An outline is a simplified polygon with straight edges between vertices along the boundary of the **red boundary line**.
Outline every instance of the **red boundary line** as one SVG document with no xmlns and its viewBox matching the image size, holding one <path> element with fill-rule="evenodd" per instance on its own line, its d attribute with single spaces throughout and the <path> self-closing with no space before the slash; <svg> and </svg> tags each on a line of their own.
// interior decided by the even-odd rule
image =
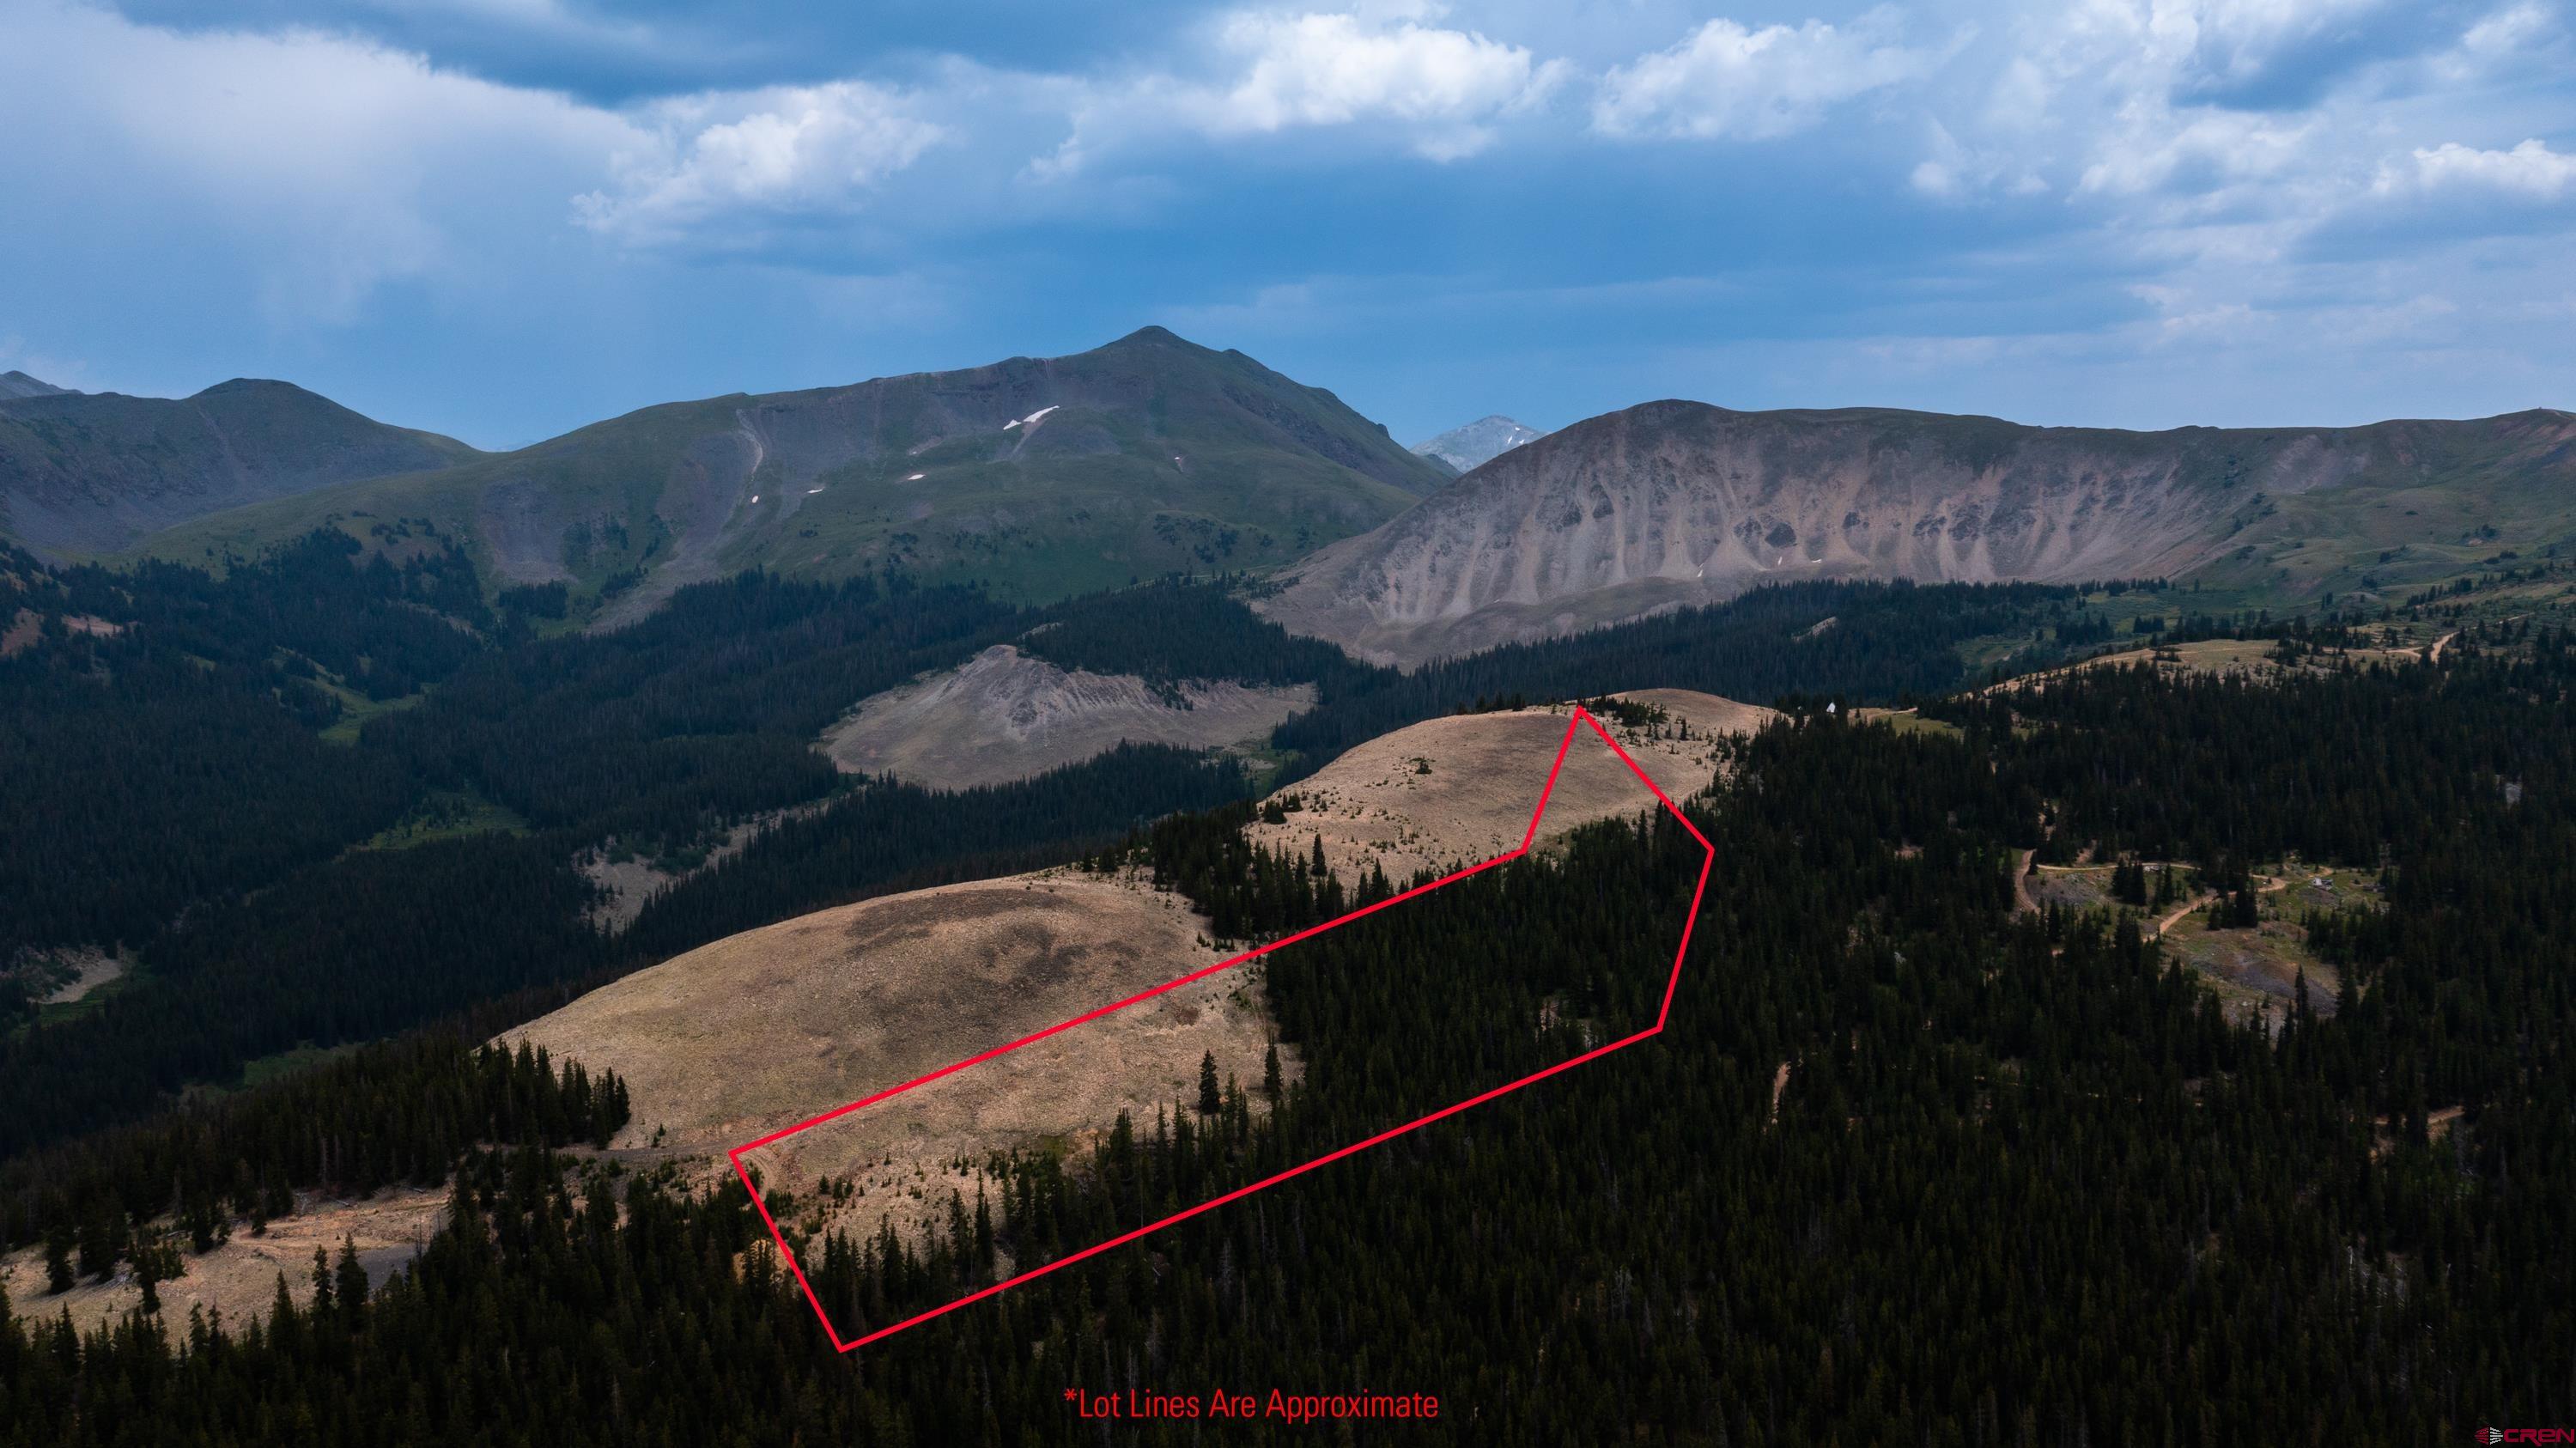
<svg viewBox="0 0 2576 1448">
<path fill-rule="evenodd" d="M 1521 845 L 1490 859 L 1290 935 L 909 1081 L 773 1132 L 732 1149 L 727 1156 L 836 1349 L 845 1353 L 1435 1122 L 1653 1036 L 1665 1028 L 1714 856 L 1714 847 L 1588 711 L 1576 705 Z M 1067 1030 L 1525 855 L 1532 847 L 1560 772 L 1579 729 L 1587 724 L 1706 852 L 1655 1025 L 1124 1233 L 849 1341 L 840 1336 L 741 1159 L 744 1154 L 880 1101 Z"/>
</svg>

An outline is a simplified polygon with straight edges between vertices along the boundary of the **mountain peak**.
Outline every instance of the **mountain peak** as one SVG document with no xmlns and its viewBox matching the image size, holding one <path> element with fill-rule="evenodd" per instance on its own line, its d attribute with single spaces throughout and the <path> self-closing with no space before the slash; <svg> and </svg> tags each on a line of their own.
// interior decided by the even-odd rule
<svg viewBox="0 0 2576 1448">
<path fill-rule="evenodd" d="M 1103 350 L 1149 346 L 1165 346 L 1176 345 L 1188 347 L 1197 346 L 1160 325 L 1146 325 L 1109 343 Z"/>
<path fill-rule="evenodd" d="M 195 397 L 202 398 L 232 394 L 294 395 L 312 397 L 319 396 L 295 384 L 273 379 L 235 377 L 202 389 Z"/>
<path fill-rule="evenodd" d="M 1491 414 L 1413 446 L 1414 453 L 1442 461 L 1461 473 L 1473 470 L 1501 454 L 1535 440 L 1544 434 L 1503 415 Z"/>
<path fill-rule="evenodd" d="M 291 496 L 349 481 L 438 468 L 474 455 L 472 450 L 450 439 L 380 424 L 291 383 L 234 378 L 184 399 L 70 393 L 13 373 L 0 381 L 0 481 L 0 509 L 15 543 L 40 553 L 117 551 L 149 531 L 223 510 Z"/>
<path fill-rule="evenodd" d="M 52 385 L 19 370 L 12 370 L 0 375 L 0 400 L 16 400 L 39 397 L 79 395 L 72 390 Z"/>
</svg>

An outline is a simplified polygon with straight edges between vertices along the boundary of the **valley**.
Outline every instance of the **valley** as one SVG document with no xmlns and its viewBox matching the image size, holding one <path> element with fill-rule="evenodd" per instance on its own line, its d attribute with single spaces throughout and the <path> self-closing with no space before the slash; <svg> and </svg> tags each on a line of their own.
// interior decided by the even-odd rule
<svg viewBox="0 0 2576 1448">
<path fill-rule="evenodd" d="M 2566 1440 L 2576 1399 L 2576 0 L 1769 4 L 609 5 L 593 0 L 0 0 L 0 1161 L 0 1448 L 2216 1448 Z"/>
<path fill-rule="evenodd" d="M 440 686 L 314 758 L 415 782 L 346 827 L 356 846 L 150 941 L 92 1018 L 27 1025 L 25 1043 L 198 1040 L 219 1019 L 258 1071 L 103 1131 L 55 1136 L 0 1165 L 9 1301 L 34 1321 L 136 1325 L 179 1350 L 192 1306 L 267 1330 L 284 1273 L 296 1340 L 451 1323 L 460 1292 L 589 1325 L 587 1273 L 627 1300 L 744 1324 L 717 1360 L 774 1364 L 816 1328 L 725 1159 L 732 1147 L 1212 964 L 1325 906 L 1516 847 L 1577 696 L 1719 848 L 1669 1032 L 1617 1059 L 1030 1284 L 937 1328 L 969 1343 L 1041 1341 L 1084 1317 L 1113 1336 L 1122 1294 L 1254 1292 L 1345 1301 L 1381 1282 L 1446 1335 L 1474 1336 L 1437 1285 L 1474 1277 L 1439 1244 L 1497 1230 L 1508 1244 L 1622 1240 L 1623 1227 L 1566 1222 L 1528 1182 L 1561 1173 L 1667 1219 L 1704 1194 L 1778 1249 L 1678 1271 L 1793 1283 L 1815 1195 L 1780 1179 L 1783 1158 L 1900 1175 L 1902 1200 L 1932 1203 L 1959 1292 L 1993 1275 L 1976 1205 L 2009 1180 L 2050 1208 L 2016 1215 L 2015 1243 L 2103 1293 L 2101 1183 L 2160 1211 L 2199 1201 L 2215 1160 L 2235 1180 L 2325 1180 L 2308 1203 L 2237 1205 L 2222 1236 L 2329 1213 L 2344 1242 L 2367 1207 L 2290 1152 L 2362 1153 L 2399 1193 L 2444 1152 L 2485 1150 L 2513 1108 L 2478 1076 L 2413 1087 L 2414 1031 L 2456 1031 L 2462 1069 L 2492 1059 L 2480 1022 L 2418 1007 L 2457 948 L 2511 970 L 2510 940 L 2457 915 L 2458 868 L 2517 892 L 2498 912 L 2535 918 L 2557 853 L 2497 843 L 2556 829 L 2557 734 L 2531 726 L 2569 658 L 2552 572 L 2526 569 L 2366 619 L 2208 630 L 2186 591 L 1806 586 L 1403 672 L 1359 666 L 1261 623 L 1219 585 L 1167 583 L 1034 612 L 933 595 L 763 580 L 697 586 L 631 629 L 534 638 L 447 662 Z M 1698 855 L 1633 827 L 1653 798 L 1587 734 L 1567 756 L 1531 859 L 1065 1031 L 744 1154 L 834 1322 L 862 1330 L 1027 1269 L 1591 1042 L 1657 1000 L 1596 960 L 1646 957 Z M 29 571 L 26 597 L 141 629 L 47 633 L 12 666 L 144 661 L 163 604 Z M 103 1203 L 175 1269 L 147 1314 L 130 1262 L 53 1292 L 47 1245 L 98 1234 Z M 650 844 L 667 888 L 612 934 L 570 865 L 605 839 Z M 2122 907 L 2111 860 L 2220 874 L 2249 859 L 2254 922 L 2200 918 L 2221 893 Z M 922 1329 L 865 1350 L 904 1383 L 934 1381 L 943 1340 Z M 362 1310 L 316 1306 L 310 1249 L 349 1244 Z M 194 598 L 243 610 L 310 585 L 245 570 Z M 965 785 L 976 754 L 1069 759 L 1037 776 Z M 460 1096 L 443 1053 L 461 1034 L 538 1054 L 479 1058 Z M 1680 686 L 1594 691 L 1614 678 L 1749 682 L 1777 707 Z M 1258 793 L 1204 746 L 1250 742 L 1277 779 Z M 844 776 L 821 749 L 864 740 L 892 770 Z M 10 1043 L 11 1090 L 48 1098 L 42 1057 Z M 1350 1272 L 1291 1246 L 1297 1232 L 1374 1255 Z M 2475 799 L 2448 839 L 2407 833 L 2446 800 Z M 1213 732 L 1093 753 L 1105 739 L 1195 723 Z M 1870 1143 L 1928 1131 L 1941 1149 L 1895 1162 Z M 337 1038 L 313 1027 L 323 1001 L 375 1023 Z M 2073 1158 L 2031 1180 L 2025 1131 Z M 2338 1075 L 2364 1049 L 2400 1061 L 2390 1077 Z M 414 611 L 371 616 L 393 660 Z M 2401 770 L 2345 744 L 2367 720 Z M 2149 1341 L 2160 1296 L 2142 1292 L 2127 1320 Z M 599 760 L 669 794 L 605 787 Z"/>
</svg>

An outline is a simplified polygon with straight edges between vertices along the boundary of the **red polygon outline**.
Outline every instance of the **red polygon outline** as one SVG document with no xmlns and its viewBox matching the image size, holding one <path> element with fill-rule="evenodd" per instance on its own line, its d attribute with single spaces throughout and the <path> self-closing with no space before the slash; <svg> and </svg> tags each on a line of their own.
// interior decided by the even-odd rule
<svg viewBox="0 0 2576 1448">
<path fill-rule="evenodd" d="M 1664 1030 L 1714 856 L 1714 847 L 1588 711 L 1576 705 L 1521 844 L 1500 855 L 1199 970 L 733 1148 L 728 1157 L 836 1349 L 847 1352 L 1277 1184 L 1651 1037 Z M 1530 850 L 1577 730 L 1587 724 L 1706 852 L 1659 1013 L 1652 1026 L 1339 1149 L 1047 1263 L 850 1341 L 841 1338 L 742 1161 L 744 1154 L 891 1097 L 1146 1000 L 1522 856 Z"/>
</svg>

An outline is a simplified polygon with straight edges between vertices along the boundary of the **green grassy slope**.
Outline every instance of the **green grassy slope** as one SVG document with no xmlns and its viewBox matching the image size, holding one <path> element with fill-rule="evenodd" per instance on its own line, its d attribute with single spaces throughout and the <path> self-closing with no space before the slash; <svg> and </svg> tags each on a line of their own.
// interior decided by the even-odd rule
<svg viewBox="0 0 2576 1448">
<path fill-rule="evenodd" d="M 2300 603 L 2327 594 L 2399 597 L 2420 587 L 2567 550 L 2576 543 L 2576 414 L 2535 410 L 2467 422 L 2401 421 L 2345 431 L 2354 456 L 2341 476 L 2328 484 L 2297 492 L 2254 490 L 2233 510 L 2226 548 L 2192 574 L 2206 589 L 2232 590 L 2251 604 Z M 2257 434 L 2263 444 L 2288 447 L 2298 435 Z"/>
<path fill-rule="evenodd" d="M 442 467 L 476 456 L 475 449 L 443 436 L 383 425 L 308 391 L 281 382 L 235 379 L 181 400 L 12 388 L 0 401 L 0 531 L 35 549 L 65 554 L 120 549 L 148 532 L 212 512 L 351 480 Z"/>
<path fill-rule="evenodd" d="M 985 580 L 1006 596 L 1046 600 L 1177 569 L 1244 568 L 1278 562 L 1380 523 L 1448 479 L 1326 391 L 1303 386 L 1236 352 L 1215 352 L 1151 327 L 1091 352 L 793 393 L 731 396 L 648 408 L 525 449 L 423 474 L 344 486 L 197 520 L 147 540 L 141 551 L 184 560 L 247 554 L 320 525 L 374 538 L 405 521 L 462 539 L 504 581 L 570 580 L 579 596 L 631 609 L 685 583 L 755 566 L 827 578 L 898 565 L 926 577 Z"/>
</svg>

